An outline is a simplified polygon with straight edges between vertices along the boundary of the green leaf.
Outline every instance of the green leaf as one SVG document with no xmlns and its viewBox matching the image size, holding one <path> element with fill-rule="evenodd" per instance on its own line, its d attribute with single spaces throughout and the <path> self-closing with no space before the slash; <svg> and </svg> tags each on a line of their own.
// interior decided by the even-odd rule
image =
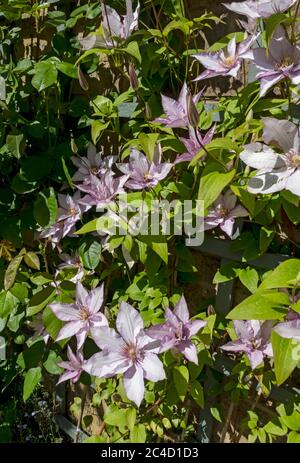
<svg viewBox="0 0 300 463">
<path fill-rule="evenodd" d="M 100 120 L 93 120 L 91 124 L 91 134 L 93 143 L 96 144 L 101 136 L 102 132 L 106 129 L 107 129 L 110 123 L 111 122 L 103 122 Z"/>
<path fill-rule="evenodd" d="M 32 368 L 26 372 L 24 381 L 23 390 L 23 398 L 24 402 L 28 400 L 28 399 L 31 395 L 36 387 L 39 383 L 42 377 L 41 368 L 39 367 L 35 367 L 37 368 Z"/>
<path fill-rule="evenodd" d="M 199 406 L 203 408 L 204 406 L 204 397 L 203 388 L 201 384 L 197 381 L 194 381 L 191 386 L 191 395 L 192 397 Z"/>
<path fill-rule="evenodd" d="M 132 408 L 127 409 L 126 419 L 127 421 L 127 425 L 130 431 L 132 430 L 135 424 L 136 420 L 136 409 L 132 407 Z"/>
<path fill-rule="evenodd" d="M 300 433 L 293 431 L 291 432 L 290 432 L 288 436 L 287 443 L 300 443 Z"/>
<path fill-rule="evenodd" d="M 215 163 L 210 163 L 206 165 L 206 166 L 201 177 L 200 182 L 199 188 L 198 199 L 204 201 L 204 208 L 207 209 L 218 197 L 227 185 L 232 181 L 234 177 L 236 172 L 234 169 L 227 173 L 219 164 Z"/>
<path fill-rule="evenodd" d="M 189 378 L 189 373 L 188 368 L 183 365 L 179 366 L 175 366 L 173 370 L 173 379 L 175 387 L 176 390 L 181 401 L 184 401 L 188 388 Z"/>
<path fill-rule="evenodd" d="M 57 355 L 55 351 L 51 350 L 50 350 L 49 354 L 46 360 L 43 364 L 44 367 L 50 374 L 57 375 L 61 374 L 64 371 L 63 368 L 62 368 L 58 366 L 58 362 L 62 362 L 62 358 L 58 355 Z"/>
<path fill-rule="evenodd" d="M 138 42 L 135 41 L 131 41 L 125 48 L 121 49 L 121 50 L 134 57 L 138 62 L 140 64 L 142 60 L 139 48 Z"/>
<path fill-rule="evenodd" d="M 57 217 L 58 207 L 56 199 L 56 195 L 53 188 L 51 186 L 46 193 L 39 192 L 36 200 L 34 203 L 34 208 L 33 212 L 36 220 L 41 227 L 46 228 L 52 225 L 55 221 Z"/>
<path fill-rule="evenodd" d="M 257 289 L 259 278 L 256 270 L 252 268 L 248 267 L 245 269 L 241 269 L 238 276 L 243 285 L 247 287 L 248 290 L 252 293 L 254 293 Z"/>
<path fill-rule="evenodd" d="M 260 236 L 259 241 L 260 251 L 262 254 L 266 252 L 273 239 L 275 232 L 274 230 L 263 226 L 260 230 Z"/>
<path fill-rule="evenodd" d="M 8 317 L 13 310 L 16 305 L 16 301 L 14 297 L 11 293 L 12 292 L 3 290 L 0 294 L 0 318 L 4 318 Z"/>
<path fill-rule="evenodd" d="M 29 302 L 27 310 L 27 316 L 31 316 L 36 314 L 42 310 L 48 303 L 52 298 L 55 293 L 55 288 L 51 286 L 48 286 L 37 293 L 33 295 Z"/>
<path fill-rule="evenodd" d="M 63 325 L 63 322 L 56 317 L 50 307 L 46 307 L 44 311 L 43 312 L 43 323 L 47 332 L 48 332 L 53 340 L 55 340 L 56 339 L 59 332 Z"/>
<path fill-rule="evenodd" d="M 265 20 L 265 37 L 268 48 L 271 39 L 275 30 L 280 23 L 286 22 L 287 18 L 285 14 L 283 13 L 279 13 L 281 14 L 275 14 Z"/>
<path fill-rule="evenodd" d="M 82 262 L 85 267 L 91 270 L 95 269 L 99 263 L 101 258 L 101 252 L 102 248 L 101 243 L 95 240 L 87 246 L 87 250 L 85 245 L 84 253 L 83 251 L 81 254 Z"/>
<path fill-rule="evenodd" d="M 282 263 L 271 272 L 267 276 L 262 282 L 258 289 L 261 290 L 277 288 L 291 287 L 300 282 L 300 259 L 290 259 Z"/>
<path fill-rule="evenodd" d="M 273 331 L 271 336 L 273 352 L 274 355 L 275 373 L 277 384 L 280 385 L 288 378 L 297 365 L 300 359 L 300 341 L 296 341 L 295 339 L 291 339 L 283 338 Z"/>
<path fill-rule="evenodd" d="M 6 140 L 7 147 L 9 151 L 12 155 L 18 159 L 20 159 L 25 147 L 25 143 L 24 136 L 22 133 L 14 134 L 15 133 L 11 133 L 7 135 Z"/>
<path fill-rule="evenodd" d="M 258 292 L 248 297 L 234 308 L 227 316 L 227 318 L 235 320 L 280 320 L 284 318 L 287 313 L 290 302 L 287 294 L 281 292 L 267 291 L 268 290 Z"/>
<path fill-rule="evenodd" d="M 268 422 L 264 427 L 264 430 L 269 434 L 271 434 L 277 436 L 284 436 L 287 432 L 287 428 L 283 429 L 280 424 L 279 420 L 277 418 L 276 422 L 272 421 Z"/>
<path fill-rule="evenodd" d="M 14 283 L 19 267 L 23 259 L 25 251 L 23 249 L 17 256 L 12 259 L 7 268 L 5 273 L 4 282 L 4 286 L 5 290 L 7 290 L 11 288 Z"/>
<path fill-rule="evenodd" d="M 130 441 L 133 443 L 145 443 L 146 441 L 146 430 L 145 425 L 141 424 L 136 424 L 138 425 L 135 425 L 130 433 Z"/>
<path fill-rule="evenodd" d="M 57 82 L 57 77 L 58 73 L 57 71 L 56 64 L 50 61 L 46 61 L 42 62 L 35 63 L 34 71 L 34 75 L 31 82 L 33 87 L 39 92 L 40 92 L 51 86 Z"/>
<path fill-rule="evenodd" d="M 36 253 L 32 252 L 27 252 L 24 256 L 24 260 L 27 265 L 32 268 L 36 270 L 40 270 L 40 262 L 38 257 Z"/>
<path fill-rule="evenodd" d="M 123 428 L 127 425 L 127 409 L 117 409 L 113 410 L 112 406 L 106 409 L 104 416 L 104 420 L 107 425 L 115 426 Z"/>
<path fill-rule="evenodd" d="M 96 231 L 98 230 L 98 225 L 99 218 L 96 218 L 82 226 L 82 227 L 74 233 L 79 234 L 84 234 Z"/>
<path fill-rule="evenodd" d="M 61 72 L 66 75 L 72 78 L 77 79 L 78 77 L 77 66 L 74 65 L 74 64 L 66 62 L 61 62 L 56 64 L 56 68 Z"/>
</svg>

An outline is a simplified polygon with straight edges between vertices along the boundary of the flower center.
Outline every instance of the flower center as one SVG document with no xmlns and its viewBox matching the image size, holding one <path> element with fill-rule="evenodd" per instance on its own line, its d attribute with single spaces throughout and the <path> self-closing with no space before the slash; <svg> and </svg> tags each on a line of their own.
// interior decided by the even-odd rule
<svg viewBox="0 0 300 463">
<path fill-rule="evenodd" d="M 153 178 L 153 176 L 149 173 L 145 173 L 144 175 L 144 179 L 148 181 L 152 180 Z"/>
<path fill-rule="evenodd" d="M 77 215 L 77 211 L 76 208 L 70 208 L 69 211 L 68 210 L 70 216 L 75 217 Z"/>
<path fill-rule="evenodd" d="M 86 307 L 82 307 L 79 311 L 80 318 L 83 320 L 87 320 L 89 317 L 89 309 Z"/>
<path fill-rule="evenodd" d="M 300 152 L 297 152 L 293 149 L 287 153 L 287 163 L 289 167 L 293 167 L 298 168 L 300 167 Z"/>
<path fill-rule="evenodd" d="M 135 363 L 142 359 L 142 354 L 139 350 L 135 344 L 131 343 L 124 346 L 123 353 L 123 355 L 128 359 L 129 359 L 134 363 Z"/>
<path fill-rule="evenodd" d="M 284 57 L 276 67 L 279 69 L 283 70 L 289 67 L 294 64 L 294 61 L 292 57 Z"/>
<path fill-rule="evenodd" d="M 236 60 L 235 56 L 229 56 L 225 58 L 224 58 L 223 62 L 225 66 L 229 68 L 233 66 L 234 65 Z"/>
<path fill-rule="evenodd" d="M 252 347 L 255 349 L 257 349 L 261 347 L 261 339 L 256 339 L 252 341 Z"/>
<path fill-rule="evenodd" d="M 91 172 L 95 175 L 97 175 L 99 171 L 99 170 L 97 166 L 93 166 L 91 169 Z"/>
<path fill-rule="evenodd" d="M 219 216 L 222 218 L 226 218 L 228 216 L 229 212 L 229 210 L 225 208 L 221 208 L 219 211 Z"/>
</svg>

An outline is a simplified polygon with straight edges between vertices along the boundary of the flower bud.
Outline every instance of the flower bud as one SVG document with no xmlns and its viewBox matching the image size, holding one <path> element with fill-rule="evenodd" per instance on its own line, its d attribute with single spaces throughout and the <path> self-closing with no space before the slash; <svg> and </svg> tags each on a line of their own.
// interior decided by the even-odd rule
<svg viewBox="0 0 300 463">
<path fill-rule="evenodd" d="M 79 83 L 81 87 L 84 91 L 87 91 L 89 88 L 89 86 L 84 74 L 81 69 L 79 65 L 77 68 Z"/>
<path fill-rule="evenodd" d="M 138 77 L 134 68 L 130 62 L 129 66 L 128 71 L 129 76 L 130 84 L 133 89 L 133 90 L 137 91 L 139 87 L 139 84 Z"/>
<path fill-rule="evenodd" d="M 152 118 L 152 114 L 151 109 L 147 101 L 145 104 L 145 116 L 146 120 L 151 120 Z"/>
<path fill-rule="evenodd" d="M 187 109 L 188 121 L 190 125 L 194 128 L 197 128 L 199 123 L 199 114 L 196 106 L 193 100 L 193 98 L 189 90 L 188 90 L 186 99 Z"/>
</svg>

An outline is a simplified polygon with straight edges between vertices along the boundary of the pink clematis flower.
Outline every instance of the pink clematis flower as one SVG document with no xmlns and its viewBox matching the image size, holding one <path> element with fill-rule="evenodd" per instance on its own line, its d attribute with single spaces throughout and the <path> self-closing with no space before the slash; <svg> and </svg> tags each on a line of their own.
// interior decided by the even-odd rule
<svg viewBox="0 0 300 463">
<path fill-rule="evenodd" d="M 193 81 L 202 80 L 217 76 L 230 76 L 237 77 L 243 59 L 253 59 L 253 51 L 249 50 L 259 34 L 254 34 L 238 44 L 236 44 L 236 39 L 234 36 L 229 42 L 227 48 L 216 52 L 206 53 L 200 53 L 193 56 L 207 69 L 199 76 Z"/>
<path fill-rule="evenodd" d="M 87 207 L 95 206 L 98 207 L 102 207 L 108 204 L 119 194 L 124 193 L 123 187 L 129 176 L 114 177 L 112 172 L 108 172 L 100 179 L 93 175 L 91 175 L 87 181 L 81 184 L 77 185 L 77 188 L 86 193 L 87 193 L 80 201 L 81 204 Z"/>
<path fill-rule="evenodd" d="M 188 84 L 184 83 L 179 96 L 178 101 L 164 95 L 161 95 L 163 109 L 167 117 L 160 117 L 155 119 L 154 122 L 158 122 L 163 124 L 170 128 L 187 127 L 190 125 L 189 122 L 187 102 L 188 94 L 188 90 L 187 85 Z M 195 105 L 197 104 L 201 95 L 201 92 L 196 95 L 192 97 L 192 99 Z"/>
<path fill-rule="evenodd" d="M 272 346 L 270 340 L 271 331 L 273 326 L 273 321 L 269 321 L 261 322 L 257 320 L 251 320 L 245 321 L 239 320 L 234 322 L 234 326 L 236 334 L 239 338 L 237 340 L 229 342 L 220 348 L 229 352 L 245 353 L 250 362 L 251 366 L 253 370 L 263 362 L 264 357 L 273 357 Z"/>
<path fill-rule="evenodd" d="M 95 327 L 105 326 L 108 325 L 106 317 L 100 312 L 103 302 L 103 297 L 104 285 L 94 289 L 89 293 L 79 281 L 76 286 L 76 301 L 72 304 L 58 303 L 50 304 L 49 306 L 57 318 L 67 322 L 61 329 L 57 337 L 56 341 L 68 338 L 76 334 L 77 342 L 77 349 L 79 350 L 83 345 L 90 330 Z"/>
<path fill-rule="evenodd" d="M 165 313 L 165 323 L 156 325 L 147 330 L 147 334 L 152 338 L 160 341 L 161 343 L 160 352 L 165 352 L 166 350 L 173 349 L 181 353 L 189 361 L 198 364 L 198 356 L 196 347 L 190 339 L 193 336 L 208 323 L 202 320 L 190 320 L 188 308 L 184 297 L 183 295 L 176 305 L 173 312 L 168 308 Z"/>
<path fill-rule="evenodd" d="M 257 77 L 260 81 L 260 96 L 264 96 L 271 87 L 282 80 L 287 78 L 291 80 L 292 83 L 296 85 L 300 83 L 300 50 L 298 46 L 294 46 L 287 40 L 284 28 L 282 26 L 278 26 L 270 42 L 269 49 L 262 48 L 260 47 L 253 50 L 254 63 L 260 71 L 257 75 Z"/>
<path fill-rule="evenodd" d="M 126 16 L 121 16 L 111 7 L 101 2 L 102 16 L 102 36 L 97 33 L 89 34 L 88 36 L 80 40 L 80 42 L 84 50 L 88 50 L 92 48 L 113 48 L 117 46 L 120 41 L 125 41 L 138 26 L 138 20 L 140 8 L 140 4 L 138 3 L 135 11 L 133 13 L 132 4 L 132 0 L 125 0 L 126 4 Z"/>
<path fill-rule="evenodd" d="M 79 170 L 73 175 L 72 180 L 75 182 L 83 182 L 89 179 L 91 175 L 103 175 L 110 170 L 112 166 L 116 159 L 116 156 L 108 156 L 102 157 L 101 153 L 98 153 L 95 146 L 91 143 L 90 143 L 87 154 L 87 157 L 82 157 L 72 156 L 72 160 L 74 164 Z"/>
<path fill-rule="evenodd" d="M 69 361 L 62 361 L 57 364 L 66 370 L 60 377 L 57 383 L 57 385 L 63 382 L 71 379 L 73 383 L 76 383 L 79 379 L 83 370 L 84 358 L 82 352 L 78 351 L 75 355 L 71 349 L 69 345 L 67 349 L 67 354 Z"/>
<path fill-rule="evenodd" d="M 194 129 L 190 127 L 189 130 L 189 139 L 181 137 L 180 140 L 185 146 L 187 150 L 187 152 L 180 154 L 178 154 L 176 158 L 175 163 L 176 164 L 183 162 L 189 162 L 202 150 L 204 146 L 208 144 L 212 141 L 216 129 L 216 125 L 212 126 L 203 137 L 198 129 L 196 134 Z M 206 155 L 204 154 L 201 159 L 203 160 Z"/>
<path fill-rule="evenodd" d="M 285 189 L 290 191 L 295 195 L 300 196 L 300 178 L 299 131 L 297 126 L 289 121 L 266 117 L 262 119 L 264 124 L 263 141 L 266 143 L 271 143 L 282 152 L 279 154 L 270 147 L 265 144 L 259 143 L 253 143 L 246 145 L 240 157 L 245 164 L 257 170 L 257 174 L 248 181 L 248 191 L 252 193 L 271 194 Z"/>
<path fill-rule="evenodd" d="M 293 5 L 295 4 L 297 0 L 248 0 L 250 1 L 237 2 L 229 3 L 231 4 L 223 3 L 226 8 L 236 13 L 247 16 L 254 19 L 261 18 L 268 18 L 274 14 L 281 13 L 289 9 Z"/>
<path fill-rule="evenodd" d="M 144 332 L 143 325 L 143 321 L 138 311 L 125 302 L 122 302 L 117 316 L 116 325 L 119 335 L 115 330 L 108 327 L 104 327 L 92 330 L 92 335 L 95 342 L 102 351 L 93 355 L 84 365 L 84 370 L 90 374 L 97 377 L 110 377 L 120 374 L 124 374 L 124 387 L 128 398 L 140 406 L 144 395 L 144 378 L 154 382 L 165 379 L 165 374 L 162 363 L 157 356 L 159 348 L 159 342 L 152 339 Z"/>
<path fill-rule="evenodd" d="M 83 212 L 85 212 L 89 207 L 80 203 L 80 193 L 78 190 L 73 196 L 67 195 L 58 194 L 59 209 L 58 210 L 58 217 L 56 221 L 52 226 L 47 229 L 43 230 L 40 234 L 40 238 L 50 238 L 54 245 L 60 242 L 62 238 L 67 235 L 72 236 L 75 229 L 75 225 L 77 221 L 81 218 Z"/>
<path fill-rule="evenodd" d="M 161 162 L 161 148 L 158 144 L 154 153 L 153 160 L 150 162 L 144 154 L 137 150 L 132 150 L 129 159 L 129 163 L 123 163 L 118 165 L 118 169 L 123 173 L 126 174 L 128 179 L 125 186 L 134 190 L 140 190 L 156 186 L 156 185 L 168 175 L 173 165 L 172 163 L 165 163 Z"/>
<path fill-rule="evenodd" d="M 222 193 L 215 202 L 213 207 L 209 209 L 208 214 L 204 219 L 204 230 L 210 230 L 219 226 L 231 239 L 233 232 L 233 228 L 235 221 L 236 217 L 244 217 L 249 215 L 248 211 L 244 207 L 240 205 L 236 205 L 237 198 L 229 189 L 223 196 Z"/>
<path fill-rule="evenodd" d="M 45 327 L 43 322 L 43 318 L 42 313 L 37 313 L 34 317 L 32 321 L 26 323 L 30 329 L 34 330 L 34 333 L 31 339 L 32 342 L 36 341 L 40 336 L 43 340 L 45 344 L 47 344 L 50 338 L 50 336 Z"/>
</svg>

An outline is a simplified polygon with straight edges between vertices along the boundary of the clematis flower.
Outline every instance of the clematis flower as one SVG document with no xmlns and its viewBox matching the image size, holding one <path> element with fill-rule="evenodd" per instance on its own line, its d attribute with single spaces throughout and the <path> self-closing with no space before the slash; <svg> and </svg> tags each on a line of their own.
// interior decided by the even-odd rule
<svg viewBox="0 0 300 463">
<path fill-rule="evenodd" d="M 264 96 L 270 88 L 282 80 L 287 78 L 291 80 L 292 83 L 296 85 L 300 83 L 300 50 L 297 46 L 293 46 L 287 39 L 283 26 L 278 26 L 270 42 L 269 49 L 262 48 L 260 47 L 253 50 L 254 63 L 261 72 L 257 73 L 257 77 L 260 81 L 260 96 Z"/>
<path fill-rule="evenodd" d="M 50 304 L 49 306 L 57 318 L 67 322 L 61 329 L 57 337 L 56 341 L 68 338 L 76 334 L 77 342 L 77 347 L 78 351 L 82 347 L 91 328 L 96 327 L 104 326 L 108 325 L 107 319 L 100 311 L 103 301 L 103 297 L 104 285 L 94 289 L 89 293 L 79 281 L 76 286 L 76 301 L 72 304 L 58 303 Z"/>
<path fill-rule="evenodd" d="M 190 126 L 189 121 L 187 103 L 188 94 L 189 96 L 187 85 L 185 82 L 180 92 L 178 100 L 173 99 L 164 95 L 161 95 L 163 109 L 167 117 L 160 117 L 155 119 L 154 122 L 158 122 L 163 124 L 171 128 L 186 127 Z M 195 105 L 197 104 L 201 95 L 201 92 L 196 95 L 192 97 L 193 101 Z"/>
<path fill-rule="evenodd" d="M 257 320 L 251 320 L 245 321 L 239 320 L 234 322 L 235 333 L 239 338 L 237 340 L 229 342 L 220 348 L 228 352 L 245 353 L 250 362 L 251 366 L 253 370 L 263 362 L 264 357 L 273 357 L 272 344 L 271 346 L 270 337 L 273 324 L 273 321 L 269 321 L 261 322 Z"/>
<path fill-rule="evenodd" d="M 89 179 L 91 175 L 105 175 L 105 173 L 109 171 L 116 159 L 116 156 L 108 156 L 102 157 L 101 153 L 98 153 L 95 146 L 91 143 L 88 148 L 87 157 L 80 157 L 72 156 L 71 159 L 74 164 L 79 170 L 73 175 L 72 180 L 75 182 L 83 182 Z"/>
<path fill-rule="evenodd" d="M 117 316 L 116 325 L 119 335 L 115 330 L 108 327 L 104 327 L 92 330 L 92 335 L 95 342 L 102 351 L 93 355 L 84 365 L 84 370 L 90 374 L 97 377 L 110 377 L 120 374 L 124 374 L 124 386 L 127 397 L 139 406 L 143 400 L 144 392 L 144 378 L 156 382 L 166 378 L 162 363 L 157 355 L 159 348 L 159 342 L 152 339 L 144 332 L 143 325 L 143 321 L 138 311 L 125 302 L 122 302 Z"/>
<path fill-rule="evenodd" d="M 198 365 L 198 359 L 196 347 L 190 339 L 193 336 L 208 323 L 202 320 L 190 320 L 188 308 L 184 297 L 183 295 L 176 305 L 173 312 L 168 308 L 166 309 L 165 316 L 165 323 L 156 325 L 147 330 L 147 334 L 152 338 L 160 341 L 161 343 L 160 352 L 165 352 L 166 350 L 173 349 L 183 354 L 186 359 Z"/>
<path fill-rule="evenodd" d="M 290 8 L 291 6 L 295 4 L 297 0 L 248 0 L 250 1 L 239 2 L 235 2 L 228 4 L 222 3 L 226 8 L 236 13 L 247 16 L 254 19 L 259 18 L 267 18 L 275 14 L 284 12 Z"/>
<path fill-rule="evenodd" d="M 243 59 L 253 59 L 253 51 L 249 50 L 259 34 L 254 34 L 238 44 L 236 44 L 236 38 L 234 37 L 228 42 L 227 48 L 216 52 L 206 53 L 200 53 L 193 56 L 207 69 L 193 81 L 198 81 L 217 76 L 230 76 L 237 77 Z"/>
<path fill-rule="evenodd" d="M 132 150 L 129 159 L 129 163 L 123 163 L 118 165 L 118 169 L 123 173 L 126 174 L 128 179 L 125 186 L 134 190 L 140 190 L 156 186 L 156 185 L 168 175 L 173 165 L 172 163 L 161 163 L 161 148 L 158 144 L 154 153 L 153 160 L 150 162 L 144 154 L 137 150 Z"/>
<path fill-rule="evenodd" d="M 295 195 L 300 196 L 300 165 L 299 142 L 299 132 L 297 126 L 291 122 L 286 120 L 279 120 L 267 117 L 262 119 L 264 124 L 263 141 L 266 143 L 271 143 L 283 153 L 279 154 L 270 147 L 261 143 L 253 143 L 246 145 L 240 157 L 245 164 L 259 171 L 251 178 L 248 183 L 248 191 L 254 193 L 271 194 L 285 189 L 290 191 Z"/>
<path fill-rule="evenodd" d="M 135 11 L 133 13 L 132 4 L 132 0 L 125 0 L 126 4 L 126 16 L 121 16 L 111 7 L 101 2 L 102 16 L 102 21 L 101 25 L 103 34 L 96 33 L 90 34 L 85 38 L 80 40 L 80 42 L 84 50 L 88 50 L 92 48 L 113 48 L 117 46 L 119 41 L 125 41 L 138 26 L 138 19 L 140 8 L 139 2 Z"/>
<path fill-rule="evenodd" d="M 87 193 L 80 201 L 81 204 L 88 207 L 93 206 L 101 207 L 108 204 L 119 194 L 124 193 L 123 187 L 128 178 L 128 176 L 117 177 L 119 178 L 114 177 L 112 172 L 108 172 L 100 179 L 93 175 L 91 175 L 87 182 L 77 185 L 77 188 L 86 193 Z"/>
<path fill-rule="evenodd" d="M 206 134 L 202 136 L 198 129 L 196 134 L 194 128 L 189 128 L 189 139 L 181 137 L 180 140 L 185 146 L 187 150 L 187 152 L 177 155 L 175 162 L 177 164 L 183 162 L 190 162 L 202 149 L 206 145 L 212 141 L 216 128 L 215 124 L 214 126 L 210 128 Z M 203 155 L 202 160 L 206 157 Z"/>
<path fill-rule="evenodd" d="M 237 197 L 229 190 L 223 195 L 221 194 L 214 204 L 212 208 L 209 209 L 208 214 L 204 219 L 204 230 L 210 230 L 219 226 L 231 239 L 233 232 L 233 228 L 235 221 L 236 217 L 244 217 L 249 215 L 248 211 L 244 207 L 240 205 L 236 205 Z"/>
<path fill-rule="evenodd" d="M 40 234 L 40 238 L 50 238 L 54 245 L 58 243 L 61 239 L 67 235 L 72 236 L 77 221 L 80 220 L 82 213 L 88 209 L 88 206 L 80 203 L 80 193 L 78 190 L 73 196 L 67 195 L 58 194 L 59 209 L 58 210 L 58 217 L 56 221 L 52 226 L 47 229 L 43 230 Z"/>
<path fill-rule="evenodd" d="M 67 354 L 69 361 L 62 361 L 57 364 L 66 370 L 60 377 L 57 383 L 57 385 L 67 380 L 71 379 L 73 383 L 76 383 L 79 379 L 83 370 L 84 359 L 83 355 L 80 351 L 74 354 L 71 349 L 69 345 L 67 349 Z"/>
</svg>

